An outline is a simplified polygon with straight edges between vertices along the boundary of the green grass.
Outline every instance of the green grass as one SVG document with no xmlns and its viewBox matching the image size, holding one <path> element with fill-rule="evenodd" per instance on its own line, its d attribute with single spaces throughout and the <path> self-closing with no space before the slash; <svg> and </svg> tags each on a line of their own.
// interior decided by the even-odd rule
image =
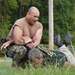
<svg viewBox="0 0 75 75">
<path fill-rule="evenodd" d="M 16 68 L 11 68 L 11 63 L 9 62 L 0 62 L 0 75 L 75 75 L 75 68 L 71 67 L 59 67 L 61 68 L 54 66 L 49 66 L 45 67 L 47 66 L 44 67 L 35 69 L 36 68 L 30 67 L 31 68 L 26 67 L 26 69 L 20 69 L 20 70 Z"/>
</svg>

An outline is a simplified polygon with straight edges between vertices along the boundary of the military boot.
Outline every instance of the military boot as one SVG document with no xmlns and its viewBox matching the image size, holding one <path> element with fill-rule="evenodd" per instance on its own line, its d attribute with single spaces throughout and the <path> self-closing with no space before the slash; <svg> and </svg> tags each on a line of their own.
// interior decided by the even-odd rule
<svg viewBox="0 0 75 75">
<path fill-rule="evenodd" d="M 54 38 L 54 44 L 59 47 L 61 47 L 63 45 L 63 41 L 61 39 L 60 34 L 57 34 Z"/>
<path fill-rule="evenodd" d="M 73 37 L 73 34 L 69 33 L 71 32 L 68 32 L 63 43 L 67 46 L 71 41 Z"/>
</svg>

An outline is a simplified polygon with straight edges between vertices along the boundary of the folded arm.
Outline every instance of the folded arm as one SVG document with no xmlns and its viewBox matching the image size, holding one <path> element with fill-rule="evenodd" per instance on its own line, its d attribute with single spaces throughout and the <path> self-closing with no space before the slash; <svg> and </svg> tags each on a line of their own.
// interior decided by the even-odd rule
<svg viewBox="0 0 75 75">
<path fill-rule="evenodd" d="M 42 36 L 42 29 L 38 29 L 34 37 L 33 38 L 34 45 L 36 46 L 40 44 Z"/>
</svg>

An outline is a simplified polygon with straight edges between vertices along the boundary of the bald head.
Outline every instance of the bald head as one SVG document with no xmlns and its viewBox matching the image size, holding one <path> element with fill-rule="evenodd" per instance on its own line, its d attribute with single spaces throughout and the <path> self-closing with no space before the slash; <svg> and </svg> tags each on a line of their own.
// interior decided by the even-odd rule
<svg viewBox="0 0 75 75">
<path fill-rule="evenodd" d="M 34 6 L 29 8 L 28 13 L 31 13 L 36 12 L 40 14 L 39 10 L 35 7 Z"/>
<path fill-rule="evenodd" d="M 40 14 L 39 10 L 35 7 L 30 7 L 27 13 L 26 18 L 27 22 L 31 25 L 33 25 L 38 21 Z"/>
</svg>

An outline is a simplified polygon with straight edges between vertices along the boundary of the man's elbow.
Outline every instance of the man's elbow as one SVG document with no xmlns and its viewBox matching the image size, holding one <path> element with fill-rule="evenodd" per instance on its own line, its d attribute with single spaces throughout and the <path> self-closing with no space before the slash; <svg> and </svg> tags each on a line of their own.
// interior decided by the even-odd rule
<svg viewBox="0 0 75 75">
<path fill-rule="evenodd" d="M 18 40 L 14 40 L 14 43 L 17 45 L 24 45 L 24 41 L 21 39 L 16 39 Z"/>
<path fill-rule="evenodd" d="M 17 45 L 19 45 L 19 41 L 17 40 L 13 42 Z"/>
<path fill-rule="evenodd" d="M 19 39 L 15 39 L 17 40 L 14 40 L 15 45 L 21 45 L 22 43 L 23 42 Z"/>
</svg>

